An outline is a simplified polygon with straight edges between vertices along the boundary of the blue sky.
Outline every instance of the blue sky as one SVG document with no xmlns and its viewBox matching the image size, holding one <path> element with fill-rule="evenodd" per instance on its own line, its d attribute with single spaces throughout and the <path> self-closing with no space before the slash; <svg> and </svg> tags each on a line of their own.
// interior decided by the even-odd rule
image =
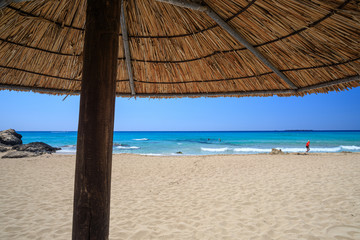
<svg viewBox="0 0 360 240">
<path fill-rule="evenodd" d="M 235 98 L 203 98 L 191 99 L 187 98 L 177 99 L 139 99 L 117 98 L 116 102 L 115 125 L 115 131 L 170 131 L 245 130 L 360 130 L 360 87 L 347 91 L 308 95 L 304 97 L 257 97 Z M 52 130 L 65 131 L 76 131 L 78 124 L 79 96 L 69 96 L 63 102 L 64 96 L 55 96 L 35 93 L 8 91 L 0 91 L 0 130 L 12 128 L 18 131 L 48 131 Z"/>
</svg>

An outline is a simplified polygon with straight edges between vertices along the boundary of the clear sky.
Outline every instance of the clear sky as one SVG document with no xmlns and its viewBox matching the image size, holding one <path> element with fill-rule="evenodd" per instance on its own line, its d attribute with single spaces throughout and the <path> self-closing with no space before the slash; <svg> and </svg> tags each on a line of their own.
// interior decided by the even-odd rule
<svg viewBox="0 0 360 240">
<path fill-rule="evenodd" d="M 304 97 L 254 97 L 238 98 L 156 99 L 139 99 L 117 98 L 116 102 L 115 125 L 115 130 L 120 131 L 174 131 L 259 130 L 360 130 L 360 87 L 347 91 L 308 95 Z M 8 91 L 0 91 L 0 130 L 12 128 L 18 131 L 76 131 L 78 126 L 79 96 L 69 96 L 63 102 L 64 96 L 55 96 L 35 93 Z"/>
</svg>

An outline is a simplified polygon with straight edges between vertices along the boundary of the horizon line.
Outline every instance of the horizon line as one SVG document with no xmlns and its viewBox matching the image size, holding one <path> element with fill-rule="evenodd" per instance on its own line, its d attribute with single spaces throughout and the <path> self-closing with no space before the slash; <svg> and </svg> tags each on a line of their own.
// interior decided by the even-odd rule
<svg viewBox="0 0 360 240">
<path fill-rule="evenodd" d="M 284 130 L 114 130 L 114 132 L 323 132 L 328 131 L 337 132 L 356 131 L 360 131 L 360 129 L 348 130 L 324 130 L 308 129 L 310 130 L 304 129 L 305 130 L 299 129 L 289 129 Z M 14 131 L 23 132 L 77 132 L 77 130 L 16 130 Z"/>
</svg>

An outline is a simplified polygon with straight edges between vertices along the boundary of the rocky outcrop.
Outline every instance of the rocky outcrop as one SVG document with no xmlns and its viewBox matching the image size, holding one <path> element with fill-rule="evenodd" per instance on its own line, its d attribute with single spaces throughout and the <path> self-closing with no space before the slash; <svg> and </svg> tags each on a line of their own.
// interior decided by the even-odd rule
<svg viewBox="0 0 360 240">
<path fill-rule="evenodd" d="M 14 129 L 9 129 L 0 132 L 0 143 L 7 145 L 11 145 L 12 146 L 20 144 L 22 144 L 22 139 L 21 141 L 22 135 L 18 134 Z"/>
<path fill-rule="evenodd" d="M 8 129 L 0 132 L 0 152 L 4 152 L 11 151 L 2 156 L 2 158 L 20 158 L 36 156 L 43 154 L 49 154 L 54 153 L 58 150 L 61 150 L 61 148 L 56 148 L 42 142 L 34 142 L 27 144 L 22 144 L 21 135 L 17 133 L 14 129 Z"/>
<path fill-rule="evenodd" d="M 11 146 L 0 143 L 0 152 L 5 152 L 11 150 Z"/>
<path fill-rule="evenodd" d="M 31 152 L 23 151 L 11 151 L 2 156 L 2 158 L 22 158 L 29 157 L 38 156 L 39 154 Z"/>
<path fill-rule="evenodd" d="M 61 148 L 55 148 L 45 143 L 41 142 L 33 142 L 31 143 L 22 145 L 18 145 L 11 148 L 14 150 L 21 151 L 25 151 L 35 153 L 39 155 L 40 154 L 49 153 L 49 154 L 57 152 L 55 151 L 57 150 L 61 150 Z"/>
<path fill-rule="evenodd" d="M 277 149 L 273 148 L 271 152 L 269 153 L 271 154 L 275 154 L 273 155 L 278 154 L 284 154 L 281 149 Z"/>
</svg>

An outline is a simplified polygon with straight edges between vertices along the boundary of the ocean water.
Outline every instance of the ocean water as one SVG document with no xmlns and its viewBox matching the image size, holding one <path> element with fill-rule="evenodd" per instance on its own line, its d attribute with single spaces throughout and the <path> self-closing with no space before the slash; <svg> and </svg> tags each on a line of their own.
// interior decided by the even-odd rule
<svg viewBox="0 0 360 240">
<path fill-rule="evenodd" d="M 355 152 L 360 152 L 360 131 L 247 131 L 225 132 L 215 132 L 114 132 L 114 140 L 113 153 L 128 153 L 148 155 L 200 155 L 223 154 L 245 154 L 268 153 L 274 148 L 280 149 L 285 152 L 305 152 L 305 143 L 310 139 L 310 152 L 316 153 L 325 152 L 340 152 L 344 151 Z M 31 142 L 40 141 L 56 147 L 63 148 L 57 153 L 68 154 L 76 154 L 76 146 L 77 132 L 52 131 L 46 132 L 34 132 L 26 131 L 20 133 L 23 137 L 22 139 L 24 144 Z"/>
</svg>

